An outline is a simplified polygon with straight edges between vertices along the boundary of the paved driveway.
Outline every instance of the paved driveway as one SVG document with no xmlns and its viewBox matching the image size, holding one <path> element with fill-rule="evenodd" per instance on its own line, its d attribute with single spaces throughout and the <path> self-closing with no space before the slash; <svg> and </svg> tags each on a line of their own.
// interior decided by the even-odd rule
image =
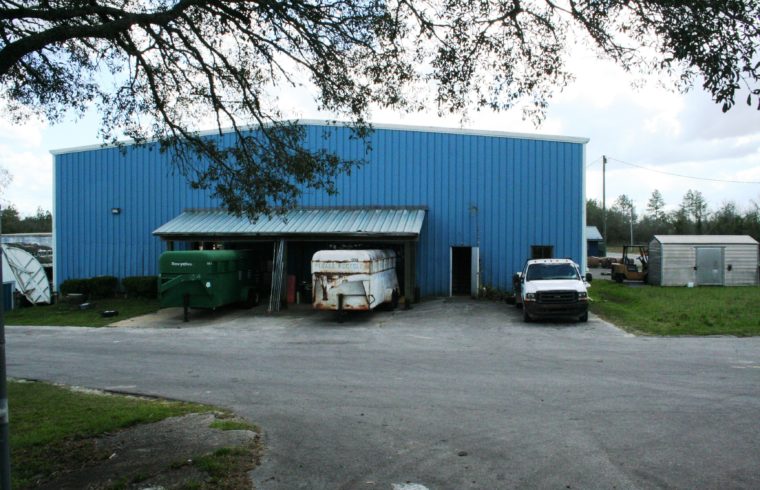
<svg viewBox="0 0 760 490">
<path fill-rule="evenodd" d="M 227 406 L 264 427 L 267 450 L 263 465 L 252 473 L 258 489 L 412 489 L 416 483 L 430 489 L 551 488 L 760 488 L 760 338 L 634 338 L 593 317 L 588 324 L 522 324 L 518 311 L 508 305 L 486 302 L 433 300 L 408 311 L 383 312 L 353 317 L 340 326 L 328 315 L 297 309 L 272 318 L 257 311 L 178 328 L 180 321 L 158 322 L 170 328 L 73 329 L 69 328 L 8 328 L 9 375 L 181 398 Z"/>
</svg>

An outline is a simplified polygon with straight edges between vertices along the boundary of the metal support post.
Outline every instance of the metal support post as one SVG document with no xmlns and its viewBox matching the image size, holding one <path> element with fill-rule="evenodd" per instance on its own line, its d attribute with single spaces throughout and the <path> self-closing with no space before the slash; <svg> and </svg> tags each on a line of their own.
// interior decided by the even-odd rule
<svg viewBox="0 0 760 490">
<path fill-rule="evenodd" d="M 633 205 L 631 205 L 630 212 L 630 245 L 634 244 L 633 226 L 634 218 L 634 212 Z"/>
<path fill-rule="evenodd" d="M 603 175 L 603 229 L 604 251 L 604 255 L 607 256 L 607 248 L 608 244 L 607 239 L 607 226 L 606 203 L 606 171 L 607 157 L 603 155 L 602 157 Z"/>
<path fill-rule="evenodd" d="M 6 348 L 4 317 L 4 299 L 0 293 L 0 489 L 7 490 L 11 489 L 10 465 L 9 416 L 9 409 L 7 389 Z M 2 288 L 3 281 L 2 274 L 2 267 L 0 264 L 0 288 Z M 0 251 L 0 262 L 2 259 L 2 251 Z M 2 234 L 1 223 L 0 225 L 0 235 Z M 2 213 L 2 209 L 0 206 L 0 217 Z"/>
<path fill-rule="evenodd" d="M 413 265 L 414 257 L 413 259 L 414 250 L 413 243 L 407 240 L 404 244 L 404 309 L 411 309 L 411 304 L 413 300 L 414 292 L 414 270 Z"/>
</svg>

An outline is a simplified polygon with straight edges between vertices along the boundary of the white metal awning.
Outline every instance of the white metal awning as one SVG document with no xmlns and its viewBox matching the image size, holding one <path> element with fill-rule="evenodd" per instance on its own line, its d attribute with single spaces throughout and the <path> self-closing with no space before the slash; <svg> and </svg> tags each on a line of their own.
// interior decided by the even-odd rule
<svg viewBox="0 0 760 490">
<path fill-rule="evenodd" d="M 270 217 L 264 216 L 253 222 L 244 216 L 237 216 L 220 209 L 187 210 L 155 230 L 153 234 L 165 240 L 190 240 L 205 239 L 210 237 L 236 239 L 253 238 L 292 238 L 339 237 L 354 238 L 417 239 L 420 233 L 426 212 L 424 208 L 413 207 L 409 208 L 313 208 L 292 210 L 284 214 Z"/>
</svg>

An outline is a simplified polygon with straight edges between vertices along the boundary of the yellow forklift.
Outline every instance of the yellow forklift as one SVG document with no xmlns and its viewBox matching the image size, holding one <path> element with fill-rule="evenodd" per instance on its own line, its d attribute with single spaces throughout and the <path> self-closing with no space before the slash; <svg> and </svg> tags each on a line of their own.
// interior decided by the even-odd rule
<svg viewBox="0 0 760 490">
<path fill-rule="evenodd" d="M 622 258 L 620 263 L 611 264 L 611 278 L 620 284 L 625 280 L 647 282 L 648 272 L 648 259 L 649 257 L 647 245 L 624 245 Z"/>
</svg>

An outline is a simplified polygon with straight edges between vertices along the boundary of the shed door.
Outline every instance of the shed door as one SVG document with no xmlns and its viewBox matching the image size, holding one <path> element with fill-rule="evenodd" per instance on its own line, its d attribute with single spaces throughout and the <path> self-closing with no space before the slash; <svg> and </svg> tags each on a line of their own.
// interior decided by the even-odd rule
<svg viewBox="0 0 760 490">
<path fill-rule="evenodd" d="M 716 247 L 698 247 L 696 250 L 696 281 L 698 285 L 724 285 L 723 270 L 723 249 Z"/>
</svg>

